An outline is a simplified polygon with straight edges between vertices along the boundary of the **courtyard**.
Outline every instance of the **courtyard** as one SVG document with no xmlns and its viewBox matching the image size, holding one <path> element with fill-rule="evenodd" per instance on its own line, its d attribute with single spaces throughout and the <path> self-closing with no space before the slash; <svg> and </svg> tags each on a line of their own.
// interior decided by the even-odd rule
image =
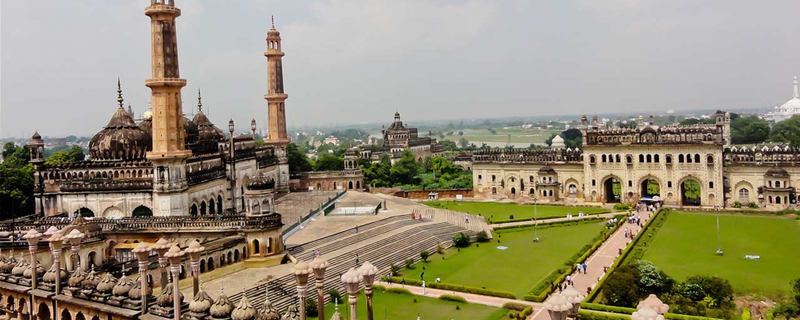
<svg viewBox="0 0 800 320">
<path fill-rule="evenodd" d="M 589 207 L 559 206 L 537 205 L 526 205 L 514 203 L 480 202 L 456 201 L 425 201 L 424 204 L 432 207 L 478 215 L 485 217 L 488 223 L 496 223 L 531 220 L 534 218 L 534 211 L 536 211 L 536 218 L 540 219 L 563 218 L 570 214 L 577 216 L 579 212 L 590 215 L 595 214 L 608 213 L 611 211 L 605 208 Z"/>
<path fill-rule="evenodd" d="M 533 242 L 535 232 L 533 227 L 529 227 L 495 231 L 495 239 L 486 243 L 474 243 L 466 248 L 448 248 L 443 255 L 433 254 L 427 261 L 414 264 L 411 269 L 403 269 L 401 276 L 411 279 L 420 279 L 423 271 L 425 280 L 431 282 L 438 278 L 444 283 L 511 292 L 519 298 L 528 293 L 548 276 L 551 272 L 565 266 L 565 262 L 598 236 L 605 226 L 604 222 L 585 222 L 574 225 L 540 228 L 538 235 L 540 242 Z"/>
<path fill-rule="evenodd" d="M 407 294 L 386 292 L 381 290 L 375 290 L 373 299 L 375 319 L 414 319 L 418 316 L 423 319 L 463 319 L 486 320 L 498 320 L 503 319 L 509 310 L 505 309 L 475 304 L 447 301 L 435 298 Z M 365 297 L 362 290 L 358 296 L 358 319 L 367 319 Z M 347 297 L 345 293 L 338 309 L 345 319 L 349 319 L 349 306 L 346 301 Z M 334 314 L 335 305 L 330 303 L 325 306 L 325 318 L 329 318 Z M 309 320 L 316 320 L 318 317 L 308 317 Z"/>
<path fill-rule="evenodd" d="M 733 214 L 722 214 L 719 219 L 721 247 L 725 254 L 721 256 L 716 255 L 717 246 L 716 215 L 708 213 L 670 212 L 669 217 L 649 244 L 642 258 L 651 262 L 679 281 L 694 275 L 715 275 L 729 280 L 737 294 L 756 294 L 770 296 L 786 296 L 790 294 L 790 281 L 797 278 L 800 264 L 800 257 L 797 253 L 800 246 L 800 221 L 786 217 Z"/>
</svg>

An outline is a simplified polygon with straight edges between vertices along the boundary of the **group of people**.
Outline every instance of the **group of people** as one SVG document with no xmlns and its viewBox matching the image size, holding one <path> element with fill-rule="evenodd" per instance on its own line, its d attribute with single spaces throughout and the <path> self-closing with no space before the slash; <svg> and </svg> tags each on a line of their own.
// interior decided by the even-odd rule
<svg viewBox="0 0 800 320">
<path fill-rule="evenodd" d="M 654 212 L 660 208 L 660 202 L 654 202 L 656 203 L 652 204 L 637 203 L 636 207 L 636 211 L 642 212 L 640 211 L 643 211 Z"/>
</svg>

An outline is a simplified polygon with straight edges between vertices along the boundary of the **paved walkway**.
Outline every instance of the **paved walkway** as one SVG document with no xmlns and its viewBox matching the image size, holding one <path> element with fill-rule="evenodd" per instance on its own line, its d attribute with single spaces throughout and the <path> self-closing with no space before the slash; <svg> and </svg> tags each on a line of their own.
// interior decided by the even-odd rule
<svg viewBox="0 0 800 320">
<path fill-rule="evenodd" d="M 639 233 L 641 229 L 637 224 L 630 224 L 626 222 L 596 250 L 594 254 L 588 258 L 586 262 L 587 268 L 587 274 L 575 272 L 571 276 L 575 289 L 585 295 L 589 290 L 595 286 L 605 273 L 602 267 L 610 267 L 619 255 L 620 249 L 624 249 L 630 242 L 632 238 L 626 238 L 624 234 L 626 230 L 632 231 L 634 235 Z M 531 319 L 540 320 L 550 320 L 549 314 L 541 308 L 535 311 Z M 651 216 L 652 212 L 642 212 L 638 213 L 643 226 Z"/>
<path fill-rule="evenodd" d="M 395 283 L 388 284 L 385 282 L 378 283 L 388 288 L 393 287 L 401 287 L 409 290 L 412 294 L 429 297 L 436 298 L 444 294 L 455 295 L 465 298 L 467 302 L 495 307 L 502 307 L 505 303 L 510 302 L 530 305 L 536 310 L 541 309 L 541 303 L 537 303 L 521 300 L 510 299 L 497 297 L 460 292 L 437 289 L 427 288 L 425 290 L 425 294 L 423 294 L 423 287 L 407 285 L 403 286 Z"/>
</svg>

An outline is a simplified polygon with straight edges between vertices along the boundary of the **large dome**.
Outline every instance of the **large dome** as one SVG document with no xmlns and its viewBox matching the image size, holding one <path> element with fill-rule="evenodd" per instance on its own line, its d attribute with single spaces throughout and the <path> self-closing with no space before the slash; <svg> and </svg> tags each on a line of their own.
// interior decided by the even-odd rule
<svg viewBox="0 0 800 320">
<path fill-rule="evenodd" d="M 89 143 L 89 151 L 93 159 L 102 160 L 135 160 L 144 159 L 147 151 L 152 150 L 152 139 L 149 133 L 138 127 L 128 112 L 121 105 L 116 111 L 105 128 L 95 135 Z"/>
<path fill-rule="evenodd" d="M 225 136 L 222 130 L 221 130 L 214 125 L 202 111 L 202 100 L 200 95 L 200 91 L 198 91 L 198 111 L 193 118 L 192 121 L 197 127 L 198 133 L 197 146 L 193 149 L 201 153 L 214 153 L 219 151 L 218 142 L 224 140 Z"/>
<path fill-rule="evenodd" d="M 191 147 L 195 145 L 198 140 L 198 126 L 186 117 L 183 117 L 183 125 L 185 133 L 185 145 L 187 149 L 191 149 Z M 152 121 L 151 112 L 149 115 L 146 111 L 142 120 L 138 125 L 138 127 L 148 134 L 152 136 Z"/>
</svg>

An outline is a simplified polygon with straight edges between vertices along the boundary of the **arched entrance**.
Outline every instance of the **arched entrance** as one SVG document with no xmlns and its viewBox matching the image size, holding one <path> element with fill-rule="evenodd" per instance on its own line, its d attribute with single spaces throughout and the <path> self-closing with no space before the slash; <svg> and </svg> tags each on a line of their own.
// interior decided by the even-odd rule
<svg viewBox="0 0 800 320">
<path fill-rule="evenodd" d="M 206 215 L 207 209 L 207 205 L 205 201 L 202 201 L 200 205 L 200 215 L 202 216 Z"/>
<path fill-rule="evenodd" d="M 196 204 L 192 204 L 191 209 L 190 207 L 190 212 L 191 216 L 197 216 L 198 212 L 198 209 Z"/>
<path fill-rule="evenodd" d="M 604 194 L 606 203 L 621 203 L 621 193 L 622 195 L 621 185 L 620 181 L 614 177 L 608 177 L 604 182 Z"/>
<path fill-rule="evenodd" d="M 348 189 L 351 190 L 353 189 L 353 182 L 351 181 L 349 182 L 348 183 Z"/>
<path fill-rule="evenodd" d="M 216 213 L 216 207 L 214 198 L 212 197 L 209 201 L 209 212 L 211 215 L 215 215 Z"/>
<path fill-rule="evenodd" d="M 222 197 L 223 196 L 219 195 L 217 197 L 217 214 L 223 214 L 223 208 Z"/>
<path fill-rule="evenodd" d="M 689 179 L 682 182 L 680 187 L 681 189 L 681 205 L 686 206 L 699 206 L 701 203 L 701 187 L 700 183 L 691 179 Z"/>
<path fill-rule="evenodd" d="M 77 216 L 88 217 L 93 217 L 95 216 L 93 211 L 85 207 L 82 207 L 76 211 L 75 214 L 76 218 Z"/>
<path fill-rule="evenodd" d="M 154 215 L 153 214 L 151 209 L 145 206 L 138 206 L 133 210 L 132 215 L 134 217 L 151 217 Z M 196 216 L 196 207 L 194 207 L 195 213 L 194 213 Z"/>
<path fill-rule="evenodd" d="M 640 185 L 640 193 L 641 197 L 649 197 L 660 196 L 660 185 L 658 181 L 652 178 L 648 177 L 643 180 Z"/>
<path fill-rule="evenodd" d="M 40 303 L 37 312 L 37 319 L 40 320 L 52 320 L 51 313 L 49 308 L 46 303 Z"/>
<path fill-rule="evenodd" d="M 60 319 L 63 320 L 72 320 L 72 316 L 68 309 L 65 308 L 64 310 L 63 308 Z"/>
</svg>

